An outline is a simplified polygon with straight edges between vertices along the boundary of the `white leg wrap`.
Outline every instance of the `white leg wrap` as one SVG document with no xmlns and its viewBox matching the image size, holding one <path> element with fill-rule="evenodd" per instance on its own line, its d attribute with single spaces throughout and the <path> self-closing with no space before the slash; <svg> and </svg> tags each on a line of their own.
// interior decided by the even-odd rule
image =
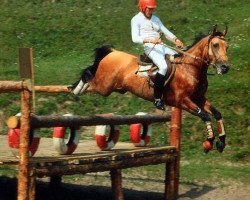
<svg viewBox="0 0 250 200">
<path fill-rule="evenodd" d="M 80 93 L 84 85 L 84 83 L 81 79 L 77 86 L 73 89 L 72 93 L 76 95 L 80 95 Z"/>
<path fill-rule="evenodd" d="M 224 126 L 222 119 L 217 121 L 217 126 L 219 134 L 219 136 L 221 136 L 225 135 L 225 131 Z"/>
<path fill-rule="evenodd" d="M 89 83 L 85 83 L 82 88 L 79 94 L 80 95 L 84 93 L 87 89 L 89 87 Z"/>
<path fill-rule="evenodd" d="M 214 138 L 214 134 L 212 129 L 212 125 L 210 121 L 206 121 L 208 122 L 204 122 L 206 123 L 207 133 L 207 138 L 209 139 Z"/>
</svg>

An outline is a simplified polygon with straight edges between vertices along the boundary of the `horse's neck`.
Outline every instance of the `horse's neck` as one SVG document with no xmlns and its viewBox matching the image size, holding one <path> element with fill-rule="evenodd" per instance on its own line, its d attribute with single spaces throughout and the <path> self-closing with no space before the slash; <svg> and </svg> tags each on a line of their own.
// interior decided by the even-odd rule
<svg viewBox="0 0 250 200">
<path fill-rule="evenodd" d="M 187 55 L 184 55 L 183 58 L 184 63 L 187 63 L 192 67 L 199 73 L 206 74 L 207 72 L 208 66 L 207 61 L 208 47 L 207 49 L 208 40 L 208 36 L 200 41 L 187 51 L 190 54 L 196 57 L 198 59 L 195 59 Z"/>
</svg>

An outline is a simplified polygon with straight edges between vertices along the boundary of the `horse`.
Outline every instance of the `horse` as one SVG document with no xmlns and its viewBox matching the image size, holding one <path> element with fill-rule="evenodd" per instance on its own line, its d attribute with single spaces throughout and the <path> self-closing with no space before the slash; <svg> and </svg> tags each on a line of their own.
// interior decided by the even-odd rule
<svg viewBox="0 0 250 200">
<path fill-rule="evenodd" d="M 213 149 L 213 144 L 215 136 L 211 121 L 210 114 L 216 119 L 218 132 L 218 139 L 216 143 L 216 147 L 219 152 L 223 152 L 225 145 L 225 141 L 226 135 L 221 113 L 209 102 L 205 96 L 208 86 L 207 74 L 208 68 L 211 64 L 216 70 L 217 74 L 221 75 L 227 73 L 230 68 L 227 53 L 227 44 L 225 40 L 228 28 L 221 32 L 217 30 L 217 26 L 214 26 L 211 32 L 205 35 L 199 39 L 178 57 L 174 59 L 175 71 L 169 83 L 164 86 L 163 101 L 167 105 L 182 109 L 200 118 L 205 122 L 206 130 L 206 139 L 203 143 L 203 148 L 206 153 Z M 141 76 L 136 73 L 138 69 L 138 60 L 137 56 L 117 50 L 112 47 L 107 45 L 96 49 L 96 54 L 94 64 L 85 69 L 79 81 L 72 85 L 72 91 L 76 96 L 88 92 L 96 92 L 103 96 L 107 96 L 114 92 L 124 93 L 128 91 L 137 96 L 149 101 L 154 101 L 153 88 L 149 86 L 149 76 Z"/>
</svg>

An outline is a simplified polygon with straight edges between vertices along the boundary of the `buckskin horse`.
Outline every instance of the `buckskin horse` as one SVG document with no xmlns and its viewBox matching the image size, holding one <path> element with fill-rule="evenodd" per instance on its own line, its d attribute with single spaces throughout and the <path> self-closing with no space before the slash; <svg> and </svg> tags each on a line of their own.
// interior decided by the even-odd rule
<svg viewBox="0 0 250 200">
<path fill-rule="evenodd" d="M 204 36 L 195 41 L 194 44 L 189 47 L 185 53 L 178 57 L 174 61 L 176 68 L 174 73 L 169 83 L 164 86 L 164 90 L 163 99 L 165 104 L 183 109 L 190 113 L 199 117 L 205 122 L 206 128 L 206 139 L 203 143 L 204 152 L 210 151 L 213 147 L 213 142 L 215 138 L 210 116 L 211 115 L 216 119 L 219 136 L 216 145 L 218 151 L 222 152 L 225 147 L 225 139 L 226 135 L 224 127 L 221 113 L 206 99 L 205 95 L 208 87 L 207 72 L 209 65 L 213 65 L 218 74 L 226 74 L 230 67 L 227 55 L 227 45 L 225 38 L 227 32 L 227 28 L 222 32 L 217 31 L 217 26 L 214 26 L 210 34 Z M 96 92 L 103 96 L 107 96 L 114 92 L 124 93 L 128 91 L 133 94 L 146 100 L 153 101 L 153 88 L 149 86 L 148 79 L 150 78 L 145 76 L 140 76 L 136 73 L 138 69 L 138 60 L 136 56 L 120 51 L 114 49 L 110 46 L 104 46 L 96 49 L 96 54 L 94 64 L 85 69 L 81 78 L 72 87 L 72 91 L 76 96 L 88 92 Z"/>
</svg>

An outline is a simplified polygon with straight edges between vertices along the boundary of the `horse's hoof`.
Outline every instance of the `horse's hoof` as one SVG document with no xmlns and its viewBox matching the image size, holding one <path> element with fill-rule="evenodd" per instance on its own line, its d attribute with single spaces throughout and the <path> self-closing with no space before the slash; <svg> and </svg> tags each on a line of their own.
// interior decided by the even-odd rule
<svg viewBox="0 0 250 200">
<path fill-rule="evenodd" d="M 219 141 L 216 142 L 216 147 L 219 152 L 222 153 L 225 147 L 225 143 L 219 140 Z"/>
<path fill-rule="evenodd" d="M 207 140 L 204 142 L 203 143 L 204 152 L 207 153 L 211 150 L 213 149 L 213 143 L 210 141 Z"/>
</svg>

